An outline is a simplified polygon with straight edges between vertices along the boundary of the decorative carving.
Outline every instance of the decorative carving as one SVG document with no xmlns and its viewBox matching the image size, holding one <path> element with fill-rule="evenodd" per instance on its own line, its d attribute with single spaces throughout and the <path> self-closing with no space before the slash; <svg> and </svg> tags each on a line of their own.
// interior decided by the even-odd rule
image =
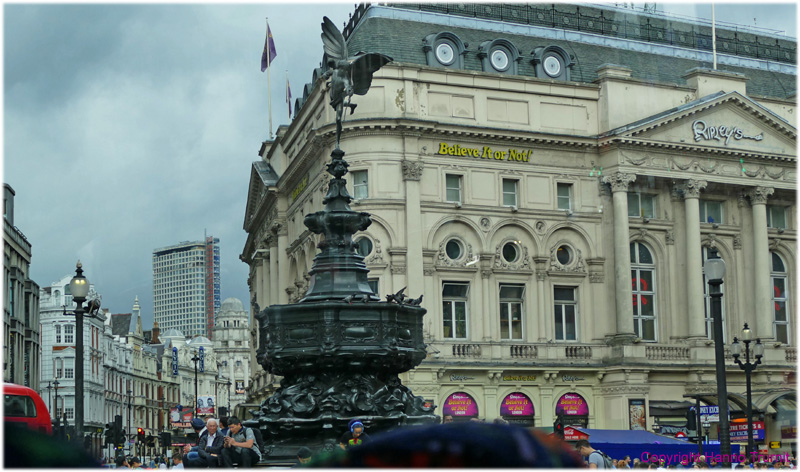
<svg viewBox="0 0 800 472">
<path fill-rule="evenodd" d="M 420 181 L 422 172 L 424 165 L 422 161 L 417 161 L 403 160 L 402 163 L 403 180 Z"/>
<path fill-rule="evenodd" d="M 713 233 L 709 233 L 706 238 L 703 242 L 702 246 L 707 247 L 713 249 L 717 249 L 717 235 Z"/>
<path fill-rule="evenodd" d="M 423 274 L 427 276 L 430 276 L 434 274 L 435 270 L 436 269 L 432 266 L 427 266 L 427 265 L 423 267 Z"/>
<path fill-rule="evenodd" d="M 741 235 L 739 234 L 735 234 L 733 237 L 733 245 L 734 249 L 742 250 L 742 246 Z"/>
<path fill-rule="evenodd" d="M 610 185 L 613 193 L 620 192 L 627 192 L 631 183 L 633 183 L 636 179 L 636 175 L 627 173 L 615 172 L 614 173 L 606 175 L 602 177 L 602 182 Z"/>
<path fill-rule="evenodd" d="M 640 228 L 634 233 L 633 238 L 635 240 L 644 240 L 649 234 L 648 230 L 644 228 Z"/>
<path fill-rule="evenodd" d="M 759 204 L 766 204 L 769 196 L 774 193 L 774 188 L 769 187 L 757 186 L 759 187 L 750 188 L 744 191 L 747 197 L 749 197 L 752 205 Z"/>
<path fill-rule="evenodd" d="M 698 169 L 705 173 L 714 174 L 719 174 L 718 165 L 709 166 L 701 164 L 703 163 L 696 159 L 692 160 L 687 164 L 683 165 L 679 164 L 674 157 L 671 161 L 674 167 L 684 171 L 691 169 L 696 170 Z"/>
<path fill-rule="evenodd" d="M 628 162 L 633 165 L 640 166 L 644 165 L 648 160 L 646 156 L 639 159 L 635 159 L 627 156 L 625 157 Z"/>
<path fill-rule="evenodd" d="M 467 267 L 466 264 L 474 260 L 473 249 L 471 244 L 466 244 L 467 249 L 466 253 L 466 257 L 462 257 L 456 260 L 451 260 L 446 254 L 445 247 L 446 241 L 450 241 L 451 237 L 447 237 L 444 241 L 440 243 L 435 260 L 435 266 L 452 267 Z"/>
<path fill-rule="evenodd" d="M 536 232 L 540 235 L 543 235 L 546 229 L 547 224 L 543 221 L 537 221 L 535 224 L 534 228 Z"/>
<path fill-rule="evenodd" d="M 480 226 L 481 226 L 483 230 L 487 231 L 490 229 L 491 221 L 488 217 L 482 217 L 480 220 Z"/>
<path fill-rule="evenodd" d="M 707 181 L 701 180 L 689 179 L 680 184 L 679 188 L 685 198 L 699 198 L 701 190 L 705 189 L 707 185 Z"/>
<path fill-rule="evenodd" d="M 589 275 L 590 283 L 603 283 L 604 281 L 604 273 L 602 272 L 590 272 Z"/>
<path fill-rule="evenodd" d="M 392 263 L 391 266 L 391 273 L 394 274 L 405 274 L 406 272 L 406 265 L 402 264 L 398 264 Z"/>
<path fill-rule="evenodd" d="M 492 270 L 490 269 L 482 269 L 481 271 L 481 275 L 483 279 L 487 279 L 491 276 L 492 272 Z"/>
<path fill-rule="evenodd" d="M 547 272 L 544 270 L 537 270 L 536 272 L 536 276 L 538 281 L 543 281 L 545 280 L 547 276 Z"/>
<path fill-rule="evenodd" d="M 582 272 L 586 272 L 585 264 L 583 259 L 581 249 L 573 249 L 575 253 L 571 261 L 566 265 L 561 265 L 557 259 L 556 253 L 559 246 L 561 246 L 561 242 L 552 247 L 550 251 L 549 270 L 554 271 Z"/>
<path fill-rule="evenodd" d="M 380 240 L 378 238 L 374 238 L 374 246 L 372 254 L 369 258 L 365 260 L 365 263 L 370 264 L 379 264 L 384 263 L 381 246 Z"/>
<path fill-rule="evenodd" d="M 747 204 L 745 192 L 743 191 L 739 191 L 737 197 L 737 206 L 740 208 L 744 207 Z"/>
<path fill-rule="evenodd" d="M 781 179 L 785 174 L 786 169 L 782 169 L 780 172 L 774 173 L 768 170 L 763 166 L 759 166 L 757 170 L 753 171 L 745 170 L 744 173 L 749 177 L 761 177 L 766 175 L 775 180 Z"/>
<path fill-rule="evenodd" d="M 781 239 L 776 238 L 771 240 L 770 241 L 769 246 L 770 250 L 774 251 L 778 250 L 782 243 Z"/>
<path fill-rule="evenodd" d="M 521 246 L 522 250 L 522 256 L 517 258 L 516 262 L 507 262 L 501 255 L 501 249 L 506 243 L 501 243 L 496 246 L 496 251 L 494 257 L 493 267 L 499 269 L 522 270 L 531 270 L 530 260 L 529 259 L 527 246 Z"/>
<path fill-rule="evenodd" d="M 675 243 L 674 235 L 674 231 L 670 229 L 668 230 L 667 230 L 665 234 L 666 244 L 669 245 L 674 245 Z"/>
<path fill-rule="evenodd" d="M 676 202 L 682 200 L 682 192 L 678 183 L 673 183 L 670 190 L 670 197 L 671 201 Z"/>
</svg>

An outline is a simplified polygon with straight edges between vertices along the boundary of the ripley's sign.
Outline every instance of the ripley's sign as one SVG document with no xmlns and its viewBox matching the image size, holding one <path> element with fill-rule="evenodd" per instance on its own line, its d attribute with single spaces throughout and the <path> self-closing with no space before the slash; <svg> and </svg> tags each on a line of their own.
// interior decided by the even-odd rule
<svg viewBox="0 0 800 472">
<path fill-rule="evenodd" d="M 732 136 L 735 140 L 750 139 L 757 141 L 763 140 L 763 132 L 756 136 L 745 135 L 742 129 L 737 127 L 719 126 L 708 126 L 703 120 L 695 120 L 692 125 L 692 129 L 694 133 L 694 141 L 709 140 L 715 140 L 720 141 L 724 139 L 726 146 Z"/>
<path fill-rule="evenodd" d="M 440 141 L 437 155 L 444 155 L 460 157 L 466 157 L 523 162 L 530 162 L 530 157 L 533 150 L 519 150 L 515 149 L 499 150 L 494 150 L 488 146 L 484 146 L 481 148 L 476 148 L 464 147 L 458 144 L 452 146 Z"/>
</svg>

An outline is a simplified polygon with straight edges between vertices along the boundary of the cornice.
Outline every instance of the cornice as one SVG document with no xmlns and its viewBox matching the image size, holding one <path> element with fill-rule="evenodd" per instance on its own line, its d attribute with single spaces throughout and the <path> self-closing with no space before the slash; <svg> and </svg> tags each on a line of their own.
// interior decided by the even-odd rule
<svg viewBox="0 0 800 472">
<path fill-rule="evenodd" d="M 775 154 L 761 153 L 737 149 L 732 149 L 698 145 L 692 145 L 684 143 L 675 143 L 627 137 L 602 138 L 597 145 L 605 152 L 609 151 L 614 146 L 623 149 L 640 148 L 659 149 L 667 151 L 679 151 L 705 155 L 711 155 L 728 156 L 736 158 L 746 158 L 768 160 L 796 163 L 798 157 L 784 154 Z"/>
</svg>

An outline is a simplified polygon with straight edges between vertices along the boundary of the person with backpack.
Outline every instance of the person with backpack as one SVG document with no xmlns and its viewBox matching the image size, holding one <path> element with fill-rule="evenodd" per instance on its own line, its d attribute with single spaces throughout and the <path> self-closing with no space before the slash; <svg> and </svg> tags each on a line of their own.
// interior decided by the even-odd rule
<svg viewBox="0 0 800 472">
<path fill-rule="evenodd" d="M 583 456 L 587 459 L 589 468 L 608 469 L 612 469 L 613 467 L 611 458 L 600 451 L 592 448 L 588 440 L 580 440 L 575 444 L 575 449 Z"/>
<path fill-rule="evenodd" d="M 224 446 L 222 450 L 222 456 L 224 467 L 229 468 L 233 468 L 233 463 L 236 462 L 240 468 L 249 468 L 256 464 L 261 458 L 261 452 L 258 446 L 255 435 L 252 429 L 242 426 L 241 421 L 236 416 L 231 416 L 228 420 L 229 433 L 224 440 Z"/>
</svg>

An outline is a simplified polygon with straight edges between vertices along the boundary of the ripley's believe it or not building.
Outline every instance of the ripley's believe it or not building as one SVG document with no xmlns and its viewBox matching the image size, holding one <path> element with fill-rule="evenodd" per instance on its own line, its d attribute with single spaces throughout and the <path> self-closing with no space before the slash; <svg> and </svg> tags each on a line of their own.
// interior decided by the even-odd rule
<svg viewBox="0 0 800 472">
<path fill-rule="evenodd" d="M 350 51 L 382 52 L 395 60 L 377 72 L 367 95 L 353 97 L 359 108 L 346 118 L 342 137 L 354 210 L 370 212 L 374 223 L 356 236 L 376 292 L 382 297 L 407 286 L 408 296 L 424 295 L 427 359 L 402 379 L 414 392 L 437 404 L 437 414 L 490 419 L 502 416 L 528 425 L 551 426 L 558 413 L 568 416 L 567 423 L 610 429 L 646 428 L 672 434 L 685 429 L 684 414 L 698 395 L 703 404 L 716 404 L 715 364 L 703 262 L 715 253 L 726 261 L 723 312 L 731 418 L 744 418 L 746 379 L 729 355 L 729 346 L 746 321 L 766 346 L 763 362 L 753 374 L 753 413 L 765 429 L 757 442 L 782 441 L 774 452 L 796 450 L 796 305 L 791 288 L 796 285 L 796 40 L 717 28 L 717 69 L 712 68 L 711 27 L 609 8 L 542 4 L 360 5 L 344 31 Z M 294 121 L 261 147 L 261 160 L 253 163 L 244 226 L 249 235 L 241 257 L 250 267 L 251 300 L 260 307 L 295 302 L 305 294 L 318 239 L 303 226 L 303 216 L 322 209 L 329 176 L 324 169 L 334 142 L 334 118 L 320 67 L 296 103 Z M 271 382 L 259 368 L 249 392 L 251 401 L 263 401 Z"/>
</svg>

